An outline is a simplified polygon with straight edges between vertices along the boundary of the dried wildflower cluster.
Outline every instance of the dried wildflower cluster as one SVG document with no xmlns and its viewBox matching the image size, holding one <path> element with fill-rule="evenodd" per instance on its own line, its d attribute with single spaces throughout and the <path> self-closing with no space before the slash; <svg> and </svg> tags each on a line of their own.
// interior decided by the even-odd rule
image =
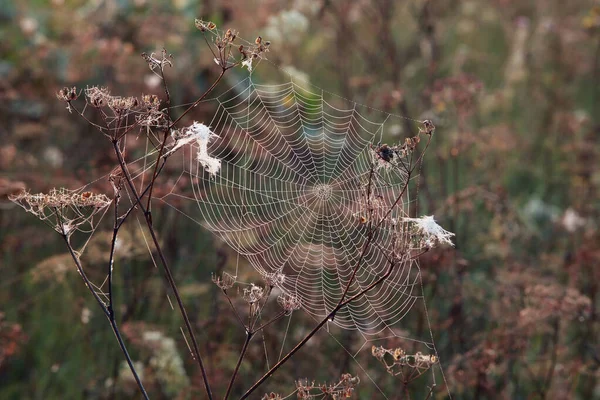
<svg viewBox="0 0 600 400">
<path fill-rule="evenodd" d="M 162 79 L 163 78 L 162 74 L 166 66 L 173 66 L 172 62 L 173 56 L 167 53 L 166 49 L 163 48 L 160 59 L 153 52 L 149 55 L 145 52 L 141 54 L 141 55 L 148 64 L 151 71 Z"/>
<path fill-rule="evenodd" d="M 226 272 L 224 272 L 221 276 L 217 276 L 213 275 L 212 280 L 221 290 L 226 291 L 229 289 L 233 287 L 236 281 L 236 277 Z"/>
<path fill-rule="evenodd" d="M 259 316 L 259 312 L 262 308 L 261 303 L 262 300 L 267 300 L 271 290 L 268 286 L 266 289 L 251 282 L 250 286 L 243 289 L 242 297 L 250 306 L 249 310 L 249 314 L 251 317 L 255 317 Z"/>
<path fill-rule="evenodd" d="M 157 95 L 152 94 L 150 95 L 142 95 L 139 113 L 136 116 L 136 122 L 140 127 L 161 128 L 166 128 L 170 122 L 168 116 L 164 111 L 160 109 L 161 102 Z"/>
<path fill-rule="evenodd" d="M 296 387 L 297 399 L 306 400 L 320 398 L 336 400 L 350 398 L 353 396 L 355 389 L 360 382 L 360 379 L 349 374 L 343 374 L 338 382 L 331 384 L 316 384 L 315 381 L 309 381 L 306 379 L 296 381 Z M 278 399 L 282 398 L 277 394 L 273 393 L 263 396 L 262 400 Z"/>
<path fill-rule="evenodd" d="M 108 129 L 114 121 L 121 121 L 134 113 L 136 124 L 141 127 L 156 127 L 163 128 L 167 126 L 169 122 L 169 118 L 164 111 L 160 109 L 161 102 L 158 96 L 154 95 L 143 95 L 139 98 L 130 96 L 129 97 L 113 96 L 106 87 L 92 86 L 84 90 L 87 105 L 96 109 L 108 109 L 112 112 L 112 116 L 103 114 Z M 79 97 L 76 87 L 69 88 L 65 87 L 56 93 L 58 99 L 67 103 L 67 109 L 72 112 L 74 104 L 72 102 Z M 118 137 L 116 131 L 111 135 L 106 135 L 111 139 Z M 106 134 L 105 130 L 101 128 L 101 131 Z M 126 124 L 122 129 L 127 129 Z"/>
<path fill-rule="evenodd" d="M 372 346 L 372 355 L 385 366 L 388 373 L 395 376 L 401 375 L 405 380 L 405 382 L 409 382 L 417 378 L 433 366 L 439 362 L 438 358 L 434 355 L 426 355 L 419 352 L 412 354 L 408 354 L 401 348 L 387 349 L 382 346 Z"/>
<path fill-rule="evenodd" d="M 77 99 L 79 95 L 77 92 L 77 88 L 74 86 L 70 88 L 69 87 L 65 87 L 57 92 L 56 95 L 59 100 L 67 102 L 73 101 Z"/>
<path fill-rule="evenodd" d="M 283 294 L 277 297 L 277 301 L 278 303 L 284 311 L 286 315 L 290 315 L 294 311 L 300 309 L 302 303 L 300 297 L 293 295 L 287 294 Z"/>
<path fill-rule="evenodd" d="M 47 194 L 42 193 L 34 194 L 24 191 L 16 195 L 9 196 L 9 199 L 37 217 L 41 220 L 48 223 L 58 232 L 64 235 L 69 235 L 73 233 L 76 228 L 86 223 L 91 225 L 94 216 L 102 211 L 111 204 L 111 200 L 107 196 L 90 192 L 73 191 L 60 188 L 62 189 L 53 189 Z"/>
<path fill-rule="evenodd" d="M 408 169 L 408 163 L 403 160 L 414 152 L 421 140 L 421 134 L 431 136 L 436 128 L 430 120 L 425 120 L 419 128 L 418 134 L 412 137 L 405 139 L 404 143 L 395 145 L 381 144 L 377 146 L 372 146 L 371 151 L 372 157 L 378 168 L 382 167 L 386 168 L 401 167 Z"/>
<path fill-rule="evenodd" d="M 240 45 L 237 48 L 241 58 L 236 58 L 233 54 L 234 43 L 238 36 L 238 32 L 231 29 L 226 30 L 223 34 L 218 32 L 216 25 L 212 22 L 195 19 L 195 25 L 201 32 L 205 33 L 209 32 L 215 35 L 213 42 L 217 52 L 212 49 L 215 63 L 220 66 L 225 70 L 229 69 L 238 65 L 245 67 L 252 72 L 252 63 L 254 59 L 262 58 L 264 53 L 268 52 L 271 42 L 263 40 L 260 36 L 256 38 L 254 44 Z"/>
<path fill-rule="evenodd" d="M 258 286 L 253 283 L 251 283 L 249 287 L 243 289 L 243 299 L 247 302 L 252 305 L 258 302 L 263 299 L 266 293 L 265 288 Z"/>
<path fill-rule="evenodd" d="M 263 41 L 262 37 L 258 36 L 255 41 L 255 45 L 246 46 L 240 45 L 238 49 L 242 56 L 242 66 L 247 68 L 249 72 L 252 71 L 252 61 L 258 58 L 262 58 L 262 54 L 269 51 L 270 41 Z"/>
<path fill-rule="evenodd" d="M 275 287 L 280 287 L 284 284 L 285 280 L 285 274 L 284 274 L 280 272 L 275 272 L 271 273 L 266 273 L 262 276 L 265 282 L 268 286 L 272 288 Z"/>
<path fill-rule="evenodd" d="M 85 89 L 85 93 L 87 104 L 98 109 L 109 108 L 113 113 L 113 117 L 118 119 L 123 118 L 138 110 L 141 102 L 135 97 L 130 97 L 112 96 L 107 88 L 103 87 L 93 86 Z"/>
</svg>

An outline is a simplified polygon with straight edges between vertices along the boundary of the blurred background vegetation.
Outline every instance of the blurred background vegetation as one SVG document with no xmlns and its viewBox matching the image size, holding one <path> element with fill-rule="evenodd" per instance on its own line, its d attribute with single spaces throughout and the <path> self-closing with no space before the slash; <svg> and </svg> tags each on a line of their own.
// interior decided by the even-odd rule
<svg viewBox="0 0 600 400">
<path fill-rule="evenodd" d="M 93 399 L 136 398 L 137 389 L 127 372 L 113 334 L 85 288 L 56 233 L 6 200 L 8 195 L 26 187 L 37 193 L 56 187 L 76 188 L 107 174 L 116 164 L 107 141 L 56 101 L 55 92 L 64 86 L 104 85 L 118 95 L 161 94 L 160 84 L 138 54 L 165 49 L 174 55 L 174 67 L 167 70 L 175 105 L 192 101 L 213 82 L 219 72 L 193 23 L 196 17 L 214 21 L 221 28 L 236 28 L 245 39 L 261 35 L 272 42 L 268 59 L 299 78 L 347 98 L 395 114 L 435 121 L 437 132 L 420 174 L 419 214 L 434 214 L 443 226 L 456 234 L 456 248 L 435 250 L 422 257 L 423 282 L 432 328 L 450 393 L 457 399 L 600 399 L 599 291 L 600 287 L 600 101 L 600 6 L 589 0 L 410 0 L 220 1 L 78 0 L 22 1 L 0 0 L 0 382 L 1 399 Z M 152 398 L 203 398 L 200 376 L 179 333 L 180 322 L 166 301 L 162 275 L 152 264 L 138 229 L 123 232 L 116 282 L 121 324 Z M 224 389 L 244 338 L 209 277 L 234 265 L 236 254 L 171 208 L 155 212 L 160 233 L 202 345 L 216 389 Z M 332 380 L 345 371 L 358 373 L 355 363 L 323 334 L 290 365 L 279 372 L 264 390 L 291 393 L 296 378 Z M 240 394 L 265 371 L 264 346 L 276 349 L 286 331 L 284 325 L 253 345 L 235 389 Z M 367 354 L 356 357 L 391 398 L 404 398 L 397 385 Z M 85 254 L 90 269 L 105 262 L 108 238 L 96 233 Z M 390 144 L 416 132 L 409 121 L 390 125 L 384 135 Z M 411 398 L 424 398 L 428 392 L 425 380 L 410 386 Z M 218 89 L 224 91 L 247 73 L 239 67 Z M 357 398 L 381 397 L 363 380 Z M 213 109 L 201 106 L 192 119 L 209 122 Z M 299 323 L 287 334 L 300 339 L 312 322 Z M 438 376 L 434 398 L 447 397 L 445 384 Z M 258 66 L 255 81 L 278 84 Z M 348 344 L 361 339 L 348 334 L 342 339 Z M 242 265 L 243 274 L 252 275 L 252 268 Z"/>
</svg>

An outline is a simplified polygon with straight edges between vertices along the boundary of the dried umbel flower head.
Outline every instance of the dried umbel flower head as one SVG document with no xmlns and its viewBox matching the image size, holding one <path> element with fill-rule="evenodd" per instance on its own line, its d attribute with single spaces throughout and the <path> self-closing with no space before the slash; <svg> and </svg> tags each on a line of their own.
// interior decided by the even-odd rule
<svg viewBox="0 0 600 400">
<path fill-rule="evenodd" d="M 250 287 L 244 288 L 243 293 L 243 298 L 250 306 L 249 314 L 254 317 L 259 311 L 261 307 L 259 302 L 264 298 L 268 297 L 269 291 L 268 289 L 266 290 L 262 287 L 256 285 L 252 283 Z"/>
<path fill-rule="evenodd" d="M 77 90 L 75 86 L 71 88 L 65 87 L 57 92 L 56 95 L 58 99 L 67 102 L 73 101 L 77 99 L 78 95 Z"/>
<path fill-rule="evenodd" d="M 297 394 L 297 398 L 305 400 L 316 398 L 318 396 L 323 398 L 340 399 L 351 398 L 356 387 L 360 382 L 359 377 L 354 377 L 350 374 L 342 374 L 342 375 L 339 381 L 331 384 L 315 384 L 315 381 L 309 381 L 306 379 L 296 381 Z"/>
<path fill-rule="evenodd" d="M 141 54 L 141 55 L 148 64 L 151 71 L 155 74 L 162 79 L 162 73 L 164 70 L 165 66 L 173 67 L 172 61 L 173 57 L 172 54 L 167 54 L 167 50 L 163 48 L 160 58 L 156 56 L 154 52 L 149 55 L 145 52 Z"/>
<path fill-rule="evenodd" d="M 96 108 L 101 108 L 106 106 L 110 97 L 110 93 L 108 89 L 104 87 L 93 86 L 85 89 L 85 93 L 87 100 L 88 104 Z"/>
<path fill-rule="evenodd" d="M 435 127 L 431 120 L 424 120 L 422 123 L 422 127 L 419 127 L 419 132 L 427 135 L 431 135 L 434 132 L 435 128 Z"/>
<path fill-rule="evenodd" d="M 264 41 L 260 36 L 256 38 L 254 47 L 253 45 L 245 47 L 242 44 L 238 49 L 242 56 L 241 63 L 242 67 L 246 67 L 250 73 L 252 70 L 252 64 L 253 60 L 258 58 L 262 58 L 264 53 L 268 52 L 271 42 L 269 41 Z"/>
<path fill-rule="evenodd" d="M 265 293 L 265 289 L 252 283 L 249 287 L 243 289 L 243 296 L 244 300 L 248 302 L 250 304 L 254 304 L 260 301 L 264 297 Z"/>
<path fill-rule="evenodd" d="M 107 98 L 107 104 L 110 109 L 118 116 L 123 116 L 134 110 L 140 104 L 137 98 L 132 97 L 111 96 Z"/>
<path fill-rule="evenodd" d="M 106 196 L 102 194 L 95 194 L 91 192 L 73 191 L 62 189 L 53 189 L 47 194 L 42 193 L 34 194 L 25 191 L 13 196 L 9 196 L 9 199 L 51 226 L 59 233 L 66 236 L 71 235 L 77 228 L 86 223 L 91 225 L 93 221 L 93 217 L 104 210 L 111 204 L 111 200 Z"/>
<path fill-rule="evenodd" d="M 283 398 L 280 394 L 272 392 L 267 394 L 266 394 L 260 399 L 263 400 L 283 400 Z"/>
<path fill-rule="evenodd" d="M 284 274 L 280 272 L 275 272 L 271 273 L 266 273 L 262 276 L 266 284 L 271 287 L 280 287 L 284 284 L 285 280 L 285 274 Z"/>
<path fill-rule="evenodd" d="M 204 21 L 200 19 L 195 19 L 195 24 L 196 28 L 203 32 L 215 30 L 216 26 L 213 22 L 208 21 Z"/>
<path fill-rule="evenodd" d="M 160 99 L 154 94 L 150 94 L 148 95 L 142 95 L 141 100 L 141 104 L 144 109 L 148 111 L 154 110 L 158 110 L 160 106 Z"/>
<path fill-rule="evenodd" d="M 213 275 L 212 280 L 221 290 L 226 291 L 232 287 L 233 287 L 236 281 L 236 277 L 235 277 L 230 274 L 226 272 L 225 272 L 220 276 Z"/>
<path fill-rule="evenodd" d="M 301 300 L 299 296 L 287 294 L 283 294 L 277 297 L 277 301 L 284 311 L 286 315 L 290 315 L 293 311 L 298 310 L 301 306 Z"/>
<path fill-rule="evenodd" d="M 382 346 L 372 346 L 372 355 L 386 367 L 387 372 L 395 376 L 401 375 L 408 380 L 412 380 L 423 374 L 426 371 L 439 362 L 437 356 L 433 355 L 427 355 L 420 352 L 413 354 L 407 354 L 405 350 L 401 348 L 387 349 Z M 385 357 L 387 355 L 392 357 Z"/>
</svg>

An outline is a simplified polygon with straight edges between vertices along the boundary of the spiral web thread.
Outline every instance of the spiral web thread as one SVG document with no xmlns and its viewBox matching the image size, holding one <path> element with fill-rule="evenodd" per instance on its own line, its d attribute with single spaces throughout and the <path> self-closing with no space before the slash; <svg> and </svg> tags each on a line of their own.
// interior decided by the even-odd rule
<svg viewBox="0 0 600 400">
<path fill-rule="evenodd" d="M 407 176 L 397 168 L 371 168 L 381 162 L 374 156 L 373 143 L 381 137 L 385 120 L 375 123 L 363 115 L 356 104 L 342 109 L 323 98 L 323 94 L 313 92 L 293 82 L 279 85 L 258 85 L 248 78 L 236 86 L 238 93 L 217 98 L 218 108 L 209 126 L 217 136 L 208 145 L 209 156 L 221 159 L 221 170 L 215 177 L 208 174 L 196 158 L 197 148 L 186 149 L 186 170 L 193 183 L 193 192 L 204 225 L 250 262 L 262 276 L 284 274 L 284 279 L 279 288 L 286 293 L 299 296 L 306 311 L 316 317 L 324 317 L 338 304 L 363 251 L 370 221 L 377 222 L 385 215 L 407 183 Z M 345 329 L 356 329 L 366 334 L 376 334 L 401 320 L 420 296 L 417 289 L 419 278 L 414 261 L 400 260 L 389 279 L 338 311 L 333 322 Z M 361 265 L 346 294 L 346 299 L 358 293 L 385 274 L 389 267 L 389 254 L 398 241 L 410 242 L 408 228 L 402 221 L 408 197 L 407 190 L 402 200 L 380 227 L 362 258 Z M 161 199 L 169 204 L 170 195 Z"/>
</svg>

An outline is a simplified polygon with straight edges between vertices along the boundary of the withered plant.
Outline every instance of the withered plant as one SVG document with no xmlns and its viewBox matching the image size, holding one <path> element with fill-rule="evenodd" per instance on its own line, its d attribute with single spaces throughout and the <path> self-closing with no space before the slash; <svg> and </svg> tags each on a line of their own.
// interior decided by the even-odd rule
<svg viewBox="0 0 600 400">
<path fill-rule="evenodd" d="M 63 239 L 82 279 L 108 321 L 143 397 L 149 397 L 119 329 L 113 284 L 116 250 L 119 245 L 119 233 L 125 223 L 134 220 L 133 216 L 141 216 L 151 239 L 151 244 L 185 325 L 185 339 L 201 373 L 206 397 L 211 400 L 215 397 L 195 332 L 155 227 L 153 213 L 156 185 L 172 155 L 185 146 L 197 146 L 196 159 L 209 176 L 220 174 L 221 160 L 209 154 L 208 145 L 216 136 L 207 125 L 195 122 L 190 126 L 182 127 L 182 121 L 212 93 L 226 73 L 237 66 L 252 70 L 254 61 L 259 61 L 268 52 L 271 43 L 259 37 L 251 44 L 238 45 L 238 33 L 232 28 L 220 33 L 214 23 L 196 20 L 196 27 L 204 34 L 204 38 L 220 73 L 210 87 L 178 115 L 174 116 L 166 69 L 174 64 L 173 56 L 166 51 L 142 55 L 149 68 L 162 82 L 162 96 L 144 94 L 139 97 L 123 97 L 111 94 L 109 88 L 94 86 L 81 90 L 71 86 L 58 91 L 57 98 L 65 103 L 67 110 L 85 120 L 111 143 L 118 164 L 108 178 L 113 191 L 110 195 L 85 191 L 55 189 L 46 194 L 22 193 L 12 197 L 13 201 L 51 226 Z M 241 399 L 246 399 L 257 390 L 328 323 L 335 320 L 340 310 L 365 296 L 388 279 L 397 270 L 411 263 L 438 243 L 452 244 L 450 240 L 453 234 L 442 229 L 431 216 L 416 218 L 401 211 L 411 181 L 422 162 L 435 128 L 431 121 L 421 121 L 417 134 L 398 145 L 372 144 L 370 148 L 370 166 L 367 180 L 362 183 L 361 209 L 356 212 L 356 226 L 365 234 L 360 255 L 336 305 L 285 354 L 242 394 Z M 301 295 L 284 292 L 274 296 L 274 291 L 287 279 L 285 273 L 263 273 L 264 283 L 241 286 L 236 277 L 226 273 L 212 279 L 220 289 L 245 335 L 245 340 L 223 397 L 229 399 L 252 338 L 277 321 L 303 307 Z M 96 228 L 95 217 L 107 214 L 112 207 L 112 236 L 104 283 L 97 285 L 89 278 L 81 259 L 81 250 L 77 250 L 71 239 L 76 233 L 92 232 Z M 405 385 L 439 362 L 437 355 L 407 354 L 401 349 L 389 350 L 373 347 L 373 354 L 392 375 L 402 375 Z M 333 384 L 319 384 L 306 380 L 297 380 L 295 392 L 300 399 L 318 397 L 335 399 L 351 397 L 360 381 L 348 373 Z M 369 252 L 378 252 L 386 261 L 387 269 L 369 284 L 357 291 L 351 289 L 362 270 Z M 145 136 L 152 146 L 148 155 L 154 160 L 141 173 L 130 158 L 127 138 L 131 136 Z M 399 191 L 382 194 L 382 189 L 374 183 L 392 170 L 404 177 Z M 264 323 L 263 312 L 268 301 L 275 297 L 281 310 Z M 331 196 L 331 188 L 324 185 L 316 188 L 317 196 L 327 199 Z M 234 301 L 233 286 L 247 307 L 241 311 Z M 384 231 L 391 240 L 384 247 L 380 239 Z M 262 399 L 285 398 L 275 393 L 268 393 Z M 393 357 L 391 364 L 385 361 L 387 354 Z"/>
</svg>

